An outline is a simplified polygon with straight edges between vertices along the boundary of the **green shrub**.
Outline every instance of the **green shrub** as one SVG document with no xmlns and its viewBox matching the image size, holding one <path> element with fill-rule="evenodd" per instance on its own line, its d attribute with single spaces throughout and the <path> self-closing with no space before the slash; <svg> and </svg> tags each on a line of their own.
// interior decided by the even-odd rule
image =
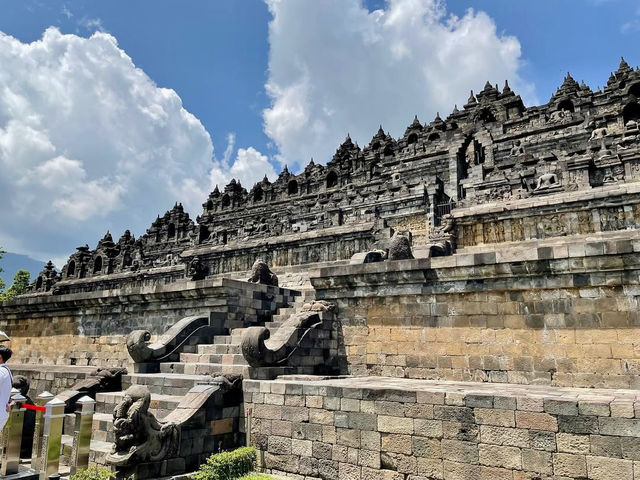
<svg viewBox="0 0 640 480">
<path fill-rule="evenodd" d="M 253 470 L 256 460 L 256 451 L 254 447 L 244 447 L 228 452 L 224 452 L 210 456 L 197 472 L 190 477 L 194 480 L 235 480 L 247 474 Z"/>
<path fill-rule="evenodd" d="M 275 477 L 269 476 L 271 475 L 253 473 L 255 474 L 250 474 L 242 477 L 238 480 L 276 480 Z"/>
<path fill-rule="evenodd" d="M 115 473 L 111 471 L 111 469 L 104 467 L 90 466 L 88 469 L 80 471 L 70 477 L 70 480 L 108 480 L 115 479 L 116 477 Z"/>
</svg>

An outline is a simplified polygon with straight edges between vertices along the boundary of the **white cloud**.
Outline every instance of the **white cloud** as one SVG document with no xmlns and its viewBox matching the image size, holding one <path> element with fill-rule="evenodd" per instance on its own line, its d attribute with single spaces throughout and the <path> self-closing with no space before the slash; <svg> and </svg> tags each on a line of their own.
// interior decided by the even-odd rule
<svg viewBox="0 0 640 480">
<path fill-rule="evenodd" d="M 69 9 L 65 3 L 62 8 L 61 13 L 68 19 L 72 18 L 73 16 L 72 12 Z"/>
<path fill-rule="evenodd" d="M 218 185 L 221 189 L 233 178 L 240 180 L 241 184 L 248 190 L 257 182 L 261 181 L 266 174 L 272 180 L 276 177 L 276 173 L 267 156 L 262 154 L 253 147 L 246 148 L 239 148 L 235 159 L 231 163 L 231 156 L 234 150 L 235 144 L 235 134 L 229 134 L 227 138 L 227 146 L 223 154 L 223 158 L 215 162 L 210 174 L 210 185 Z"/>
<path fill-rule="evenodd" d="M 629 20 L 621 25 L 620 29 L 621 33 L 625 34 L 634 33 L 640 31 L 640 8 L 637 8 L 634 13 L 634 16 Z"/>
<path fill-rule="evenodd" d="M 99 32 L 88 38 L 61 34 L 56 28 L 48 28 L 40 41 L 27 44 L 0 32 L 0 191 L 0 245 L 9 251 L 28 254 L 40 258 L 63 258 L 72 252 L 74 246 L 86 243 L 95 244 L 108 227 L 116 236 L 129 227 L 138 235 L 144 232 L 156 215 L 171 207 L 175 201 L 181 201 L 191 213 L 197 214 L 210 187 L 208 180 L 212 165 L 213 149 L 210 137 L 198 119 L 184 109 L 180 97 L 172 90 L 158 87 L 118 46 L 114 36 Z"/>
<path fill-rule="evenodd" d="M 93 18 L 83 17 L 78 21 L 78 25 L 90 32 L 97 31 L 101 31 L 101 32 L 105 31 L 102 22 L 101 18 Z"/>
<path fill-rule="evenodd" d="M 470 89 L 482 89 L 486 80 L 502 85 L 505 80 L 529 102 L 536 101 L 533 87 L 522 80 L 517 72 L 522 62 L 520 44 L 516 38 L 499 33 L 494 22 L 486 13 L 469 10 L 462 18 L 448 15 L 444 2 L 433 0 L 389 0 L 385 9 L 368 12 L 359 0 L 267 0 L 273 18 L 269 30 L 270 52 L 268 81 L 266 87 L 273 104 L 263 112 L 265 130 L 278 147 L 280 160 L 296 168 L 306 163 L 311 156 L 322 162 L 327 161 L 348 132 L 362 145 L 368 143 L 380 123 L 395 136 L 401 136 L 416 113 L 423 122 L 432 120 L 438 110 L 444 117 L 457 104 L 465 103 Z"/>
</svg>

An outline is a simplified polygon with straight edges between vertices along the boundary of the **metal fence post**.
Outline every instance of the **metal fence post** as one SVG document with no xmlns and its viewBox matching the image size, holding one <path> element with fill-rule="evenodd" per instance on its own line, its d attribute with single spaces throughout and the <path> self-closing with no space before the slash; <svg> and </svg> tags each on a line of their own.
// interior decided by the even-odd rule
<svg viewBox="0 0 640 480">
<path fill-rule="evenodd" d="M 3 449 L 1 459 L 2 464 L 0 468 L 0 474 L 3 476 L 17 474 L 19 469 L 20 455 L 20 451 L 25 410 L 21 404 L 27 399 L 16 389 L 12 389 L 11 399 L 13 403 L 9 414 L 9 418 L 3 430 L 2 441 L 3 439 Z"/>
<path fill-rule="evenodd" d="M 40 457 L 42 448 L 42 444 L 44 421 L 44 412 L 40 411 L 36 411 L 35 419 L 35 423 L 31 463 L 31 469 L 38 471 L 40 468 Z M 38 406 L 44 406 L 55 397 L 49 391 L 45 391 L 37 396 L 35 403 Z"/>
<path fill-rule="evenodd" d="M 79 470 L 87 469 L 89 462 L 90 441 L 91 441 L 93 417 L 95 409 L 95 400 L 87 396 L 84 396 L 76 402 L 76 413 L 73 446 L 70 462 L 70 470 L 71 474 L 75 474 Z"/>
<path fill-rule="evenodd" d="M 245 411 L 245 428 L 246 444 L 247 446 L 251 446 L 251 429 L 252 413 L 252 409 L 248 408 Z"/>
<path fill-rule="evenodd" d="M 46 480 L 51 475 L 59 473 L 59 460 L 61 448 L 61 441 L 64 417 L 65 402 L 57 398 L 54 398 L 46 404 L 46 410 L 44 414 L 44 430 L 41 453 L 40 480 Z"/>
</svg>

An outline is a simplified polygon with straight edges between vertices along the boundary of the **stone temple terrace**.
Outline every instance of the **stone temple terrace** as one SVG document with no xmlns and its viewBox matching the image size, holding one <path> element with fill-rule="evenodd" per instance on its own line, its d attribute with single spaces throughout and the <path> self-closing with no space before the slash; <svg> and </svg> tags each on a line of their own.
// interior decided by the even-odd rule
<svg viewBox="0 0 640 480">
<path fill-rule="evenodd" d="M 547 104 L 527 107 L 507 82 L 471 92 L 466 103 L 425 123 L 416 116 L 399 139 L 380 128 L 363 148 L 347 136 L 326 166 L 312 162 L 297 174 L 284 169 L 274 182 L 265 179 L 247 189 L 236 180 L 210 193 L 195 220 L 178 204 L 154 220 L 142 236 L 110 231 L 95 243 L 77 247 L 59 272 L 49 261 L 25 295 L 0 304 L 0 328 L 11 338 L 17 402 L 2 441 L 2 478 L 46 478 L 66 466 L 73 472 L 92 464 L 110 466 L 119 478 L 176 478 L 196 470 L 213 453 L 251 444 L 258 449 L 258 470 L 299 480 L 640 479 L 640 71 L 622 60 L 601 91 L 566 76 Z M 24 410 L 29 391 L 44 411 Z"/>
</svg>

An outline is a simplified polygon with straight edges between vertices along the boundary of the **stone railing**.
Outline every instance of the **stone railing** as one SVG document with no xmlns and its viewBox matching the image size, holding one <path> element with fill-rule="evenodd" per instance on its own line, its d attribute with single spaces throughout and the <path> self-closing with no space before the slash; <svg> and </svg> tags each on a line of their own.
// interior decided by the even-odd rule
<svg viewBox="0 0 640 480">
<path fill-rule="evenodd" d="M 176 475 L 196 470 L 207 457 L 221 448 L 236 447 L 241 436 L 240 431 L 240 407 L 242 400 L 242 377 L 238 375 L 224 375 L 215 378 L 212 384 L 194 386 L 182 399 L 176 408 L 160 421 L 150 410 L 151 395 L 147 385 L 133 385 L 126 390 L 120 403 L 115 407 L 113 416 L 114 442 L 113 452 L 107 456 L 107 462 L 115 468 L 118 478 L 155 479 L 165 475 Z"/>
<path fill-rule="evenodd" d="M 149 343 L 152 334 L 146 330 L 136 330 L 130 333 L 127 338 L 127 350 L 135 363 L 134 368 L 135 373 L 158 373 L 160 362 L 177 361 L 184 345 L 210 342 L 214 335 L 222 333 L 223 329 L 223 321 L 227 314 L 223 313 L 212 312 L 207 315 L 199 315 L 182 318 L 162 335 L 153 343 Z"/>
<path fill-rule="evenodd" d="M 308 310 L 293 314 L 271 335 L 271 330 L 263 326 L 256 326 L 247 328 L 242 337 L 242 354 L 252 367 L 261 367 L 283 365 L 299 347 L 303 339 L 315 329 L 323 325 L 323 312 L 327 312 L 333 309 L 333 305 L 316 302 L 317 309 L 312 310 L 310 305 Z"/>
</svg>

